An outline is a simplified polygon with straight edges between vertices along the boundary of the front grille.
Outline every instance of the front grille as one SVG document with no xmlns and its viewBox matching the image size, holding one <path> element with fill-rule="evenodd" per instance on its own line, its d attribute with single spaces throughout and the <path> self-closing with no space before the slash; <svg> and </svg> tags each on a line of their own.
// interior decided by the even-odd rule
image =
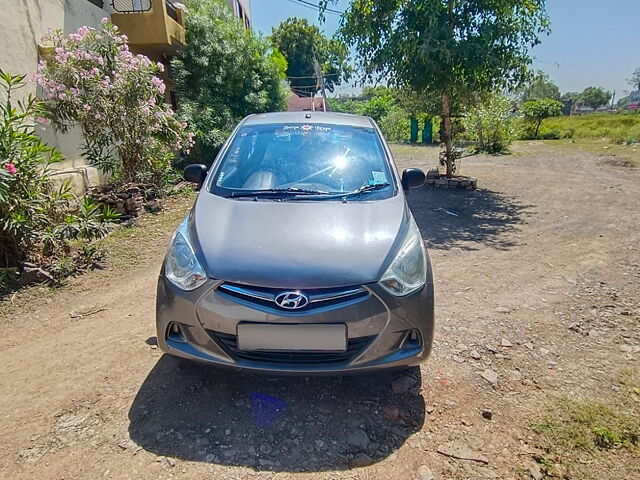
<svg viewBox="0 0 640 480">
<path fill-rule="evenodd" d="M 366 348 L 375 336 L 369 336 L 353 338 L 348 340 L 346 352 L 285 352 L 263 351 L 247 351 L 239 350 L 237 344 L 237 336 L 224 333 L 207 330 L 212 339 L 218 343 L 232 356 L 240 359 L 258 362 L 286 364 L 307 365 L 315 365 L 337 363 L 345 362 L 353 358 Z"/>
<path fill-rule="evenodd" d="M 297 309 L 286 309 L 278 305 L 274 300 L 278 295 L 289 290 L 260 287 L 229 283 L 222 283 L 217 288 L 217 292 L 226 297 L 251 306 L 291 314 L 298 314 L 312 312 L 321 309 L 338 308 L 358 302 L 367 298 L 370 294 L 368 290 L 360 286 L 299 290 L 308 298 L 309 302 L 305 307 Z"/>
</svg>

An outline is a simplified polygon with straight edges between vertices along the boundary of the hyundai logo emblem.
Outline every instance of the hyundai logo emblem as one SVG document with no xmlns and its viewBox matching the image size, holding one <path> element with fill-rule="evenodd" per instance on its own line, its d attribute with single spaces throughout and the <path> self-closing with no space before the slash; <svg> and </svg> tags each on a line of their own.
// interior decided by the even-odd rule
<svg viewBox="0 0 640 480">
<path fill-rule="evenodd" d="M 308 305 L 309 299 L 302 293 L 298 291 L 293 291 L 289 292 L 284 292 L 280 294 L 275 297 L 275 303 L 279 306 L 286 309 L 300 309 Z"/>
</svg>

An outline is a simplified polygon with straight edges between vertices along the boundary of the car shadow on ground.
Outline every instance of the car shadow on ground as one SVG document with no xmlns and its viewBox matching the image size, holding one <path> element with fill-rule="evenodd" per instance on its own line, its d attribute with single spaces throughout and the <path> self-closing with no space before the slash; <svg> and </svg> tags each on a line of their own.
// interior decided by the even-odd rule
<svg viewBox="0 0 640 480">
<path fill-rule="evenodd" d="M 421 376 L 418 367 L 402 371 L 339 377 L 267 376 L 217 369 L 164 355 L 145 379 L 129 411 L 129 432 L 131 439 L 144 449 L 154 454 L 194 461 L 249 467 L 274 471 L 321 471 L 343 469 L 382 460 L 400 447 L 408 437 L 422 428 L 425 415 L 424 400 L 420 394 Z"/>
<path fill-rule="evenodd" d="M 519 244 L 518 238 L 509 234 L 518 232 L 519 226 L 525 224 L 528 217 L 532 215 L 533 205 L 522 205 L 516 198 L 486 189 L 473 190 L 436 188 L 428 185 L 411 191 L 407 200 L 428 247 L 432 249 L 442 249 L 459 248 L 465 250 L 476 250 L 482 245 L 490 246 L 497 249 L 509 249 Z"/>
</svg>

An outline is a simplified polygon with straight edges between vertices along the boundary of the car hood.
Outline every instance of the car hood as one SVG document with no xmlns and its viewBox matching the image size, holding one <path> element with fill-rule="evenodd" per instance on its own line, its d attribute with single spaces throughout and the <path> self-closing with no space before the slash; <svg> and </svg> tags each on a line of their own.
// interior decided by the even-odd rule
<svg viewBox="0 0 640 480">
<path fill-rule="evenodd" d="M 238 199 L 223 198 L 204 191 L 199 195 L 189 219 L 189 237 L 200 260 L 211 277 L 221 280 L 252 285 L 279 288 L 317 288 L 356 285 L 377 282 L 392 258 L 408 229 L 408 211 L 404 197 L 401 193 L 385 200 L 351 202 L 331 201 L 285 201 Z"/>
</svg>

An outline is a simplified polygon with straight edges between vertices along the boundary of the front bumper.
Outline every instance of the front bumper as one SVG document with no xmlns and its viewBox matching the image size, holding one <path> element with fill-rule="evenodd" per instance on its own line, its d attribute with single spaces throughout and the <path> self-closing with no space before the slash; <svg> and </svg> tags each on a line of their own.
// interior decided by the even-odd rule
<svg viewBox="0 0 640 480">
<path fill-rule="evenodd" d="M 434 306 L 433 283 L 429 282 L 418 292 L 403 298 L 394 297 L 376 284 L 363 285 L 366 293 L 355 301 L 301 313 L 277 311 L 273 309 L 251 306 L 228 296 L 220 288 L 223 282 L 211 280 L 192 292 L 181 291 L 161 275 L 158 282 L 157 299 L 157 340 L 161 351 L 177 356 L 224 367 L 262 372 L 310 374 L 336 374 L 365 372 L 385 368 L 397 368 L 417 365 L 427 359 L 431 350 L 434 326 Z M 237 325 L 241 322 L 292 324 L 306 323 L 321 324 L 343 323 L 347 325 L 348 350 L 340 355 L 298 354 L 249 355 L 237 349 L 235 337 Z M 173 322 L 179 325 L 180 335 L 170 335 L 169 328 Z M 407 341 L 411 332 L 417 333 L 418 341 Z"/>
</svg>

